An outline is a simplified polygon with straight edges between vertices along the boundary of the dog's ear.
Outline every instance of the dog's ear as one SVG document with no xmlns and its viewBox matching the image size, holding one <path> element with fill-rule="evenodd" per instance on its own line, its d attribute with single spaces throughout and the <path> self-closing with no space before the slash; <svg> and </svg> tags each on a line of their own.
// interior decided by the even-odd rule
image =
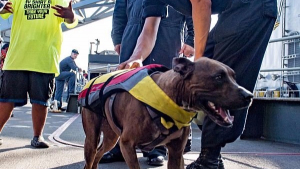
<svg viewBox="0 0 300 169">
<path fill-rule="evenodd" d="M 192 73 L 194 71 L 195 67 L 194 63 L 187 59 L 182 57 L 178 58 L 174 58 L 173 61 L 173 70 L 178 73 L 184 77 L 184 79 L 188 78 Z"/>
</svg>

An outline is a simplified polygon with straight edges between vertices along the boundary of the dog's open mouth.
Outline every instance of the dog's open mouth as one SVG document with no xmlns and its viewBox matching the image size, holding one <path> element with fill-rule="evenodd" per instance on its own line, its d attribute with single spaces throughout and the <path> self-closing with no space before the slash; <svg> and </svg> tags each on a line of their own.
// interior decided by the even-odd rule
<svg viewBox="0 0 300 169">
<path fill-rule="evenodd" d="M 209 116 L 211 120 L 212 120 L 219 125 L 225 127 L 231 127 L 233 124 L 234 116 L 231 116 L 228 110 L 217 105 L 209 101 L 205 102 L 207 103 L 203 103 L 205 113 Z"/>
</svg>

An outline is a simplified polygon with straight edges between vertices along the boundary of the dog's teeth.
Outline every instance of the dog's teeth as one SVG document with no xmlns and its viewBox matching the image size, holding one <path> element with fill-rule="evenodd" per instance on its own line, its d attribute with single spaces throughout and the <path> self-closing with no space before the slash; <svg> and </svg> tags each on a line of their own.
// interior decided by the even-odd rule
<svg viewBox="0 0 300 169">
<path fill-rule="evenodd" d="M 215 103 L 209 102 L 208 103 L 208 104 L 211 108 L 216 109 L 215 105 L 213 104 Z"/>
</svg>

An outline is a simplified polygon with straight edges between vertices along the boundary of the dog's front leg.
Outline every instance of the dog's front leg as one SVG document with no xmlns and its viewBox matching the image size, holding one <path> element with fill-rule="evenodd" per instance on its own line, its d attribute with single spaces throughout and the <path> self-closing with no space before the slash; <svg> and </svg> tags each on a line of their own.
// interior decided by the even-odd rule
<svg viewBox="0 0 300 169">
<path fill-rule="evenodd" d="M 168 149 L 168 169 L 184 169 L 184 164 L 183 153 L 188 137 L 190 130 L 189 132 L 189 127 L 186 127 L 182 129 L 183 131 L 182 136 L 176 139 L 171 140 L 171 141 L 166 145 Z"/>
<path fill-rule="evenodd" d="M 168 169 L 184 169 L 184 162 L 182 152 L 181 153 L 177 151 L 173 151 L 173 149 L 168 148 Z"/>
<path fill-rule="evenodd" d="M 120 145 L 121 151 L 123 155 L 126 162 L 126 163 L 130 169 L 140 169 L 136 153 L 135 149 L 135 145 L 132 144 L 134 143 L 130 143 L 132 142 L 122 140 L 122 138 L 120 138 Z"/>
</svg>

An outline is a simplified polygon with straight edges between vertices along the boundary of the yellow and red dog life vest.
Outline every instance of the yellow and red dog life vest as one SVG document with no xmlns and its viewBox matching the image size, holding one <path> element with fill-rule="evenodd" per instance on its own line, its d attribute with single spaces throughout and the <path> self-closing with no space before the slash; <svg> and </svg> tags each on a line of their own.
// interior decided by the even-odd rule
<svg viewBox="0 0 300 169">
<path fill-rule="evenodd" d="M 97 77 L 93 79 L 88 83 L 86 85 L 79 95 L 78 97 L 78 101 L 81 106 L 90 108 L 93 111 L 98 113 L 103 110 L 102 103 L 100 102 L 105 102 L 105 100 L 113 94 L 122 91 L 126 91 L 130 93 L 133 97 L 154 109 L 159 112 L 165 114 L 161 118 L 161 122 L 166 129 L 169 129 L 175 127 L 180 130 L 182 127 L 189 126 L 191 121 L 196 114 L 195 112 L 190 112 L 186 111 L 180 107 L 164 93 L 160 87 L 156 84 L 150 76 L 152 73 L 157 71 L 164 72 L 168 70 L 167 68 L 161 65 L 152 64 L 136 69 L 132 69 L 120 70 L 113 72 Z M 165 118 L 166 116 L 171 118 Z"/>
</svg>

